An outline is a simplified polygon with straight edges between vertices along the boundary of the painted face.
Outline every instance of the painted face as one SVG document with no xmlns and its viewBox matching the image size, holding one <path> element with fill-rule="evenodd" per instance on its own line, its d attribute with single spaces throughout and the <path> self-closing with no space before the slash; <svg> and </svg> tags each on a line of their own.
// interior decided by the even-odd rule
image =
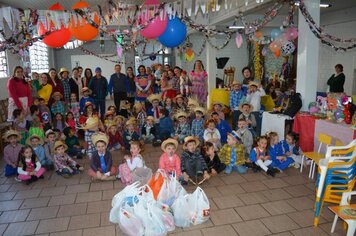
<svg viewBox="0 0 356 236">
<path fill-rule="evenodd" d="M 97 142 L 95 146 L 96 146 L 96 150 L 100 153 L 105 153 L 106 151 L 106 144 L 104 142 L 100 141 L 98 142 Z"/>
<path fill-rule="evenodd" d="M 168 155 L 169 156 L 173 156 L 176 150 L 175 146 L 173 145 L 167 145 L 165 151 Z"/>
<path fill-rule="evenodd" d="M 64 146 L 60 146 L 58 147 L 57 147 L 55 151 L 56 151 L 58 155 L 63 155 L 65 153 L 65 149 Z"/>
<path fill-rule="evenodd" d="M 243 105 L 242 109 L 244 114 L 245 112 L 246 114 L 249 113 L 250 107 L 247 105 Z"/>
<path fill-rule="evenodd" d="M 196 151 L 196 143 L 193 141 L 189 142 L 186 146 L 188 151 L 192 153 Z"/>
<path fill-rule="evenodd" d="M 139 154 L 140 150 L 139 146 L 137 145 L 131 145 L 130 148 L 130 152 L 132 156 L 137 156 Z"/>
</svg>

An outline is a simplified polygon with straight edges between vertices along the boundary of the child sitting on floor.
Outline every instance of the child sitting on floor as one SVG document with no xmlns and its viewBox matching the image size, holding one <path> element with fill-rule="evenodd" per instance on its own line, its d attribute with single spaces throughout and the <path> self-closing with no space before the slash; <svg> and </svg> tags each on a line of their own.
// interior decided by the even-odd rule
<svg viewBox="0 0 356 236">
<path fill-rule="evenodd" d="M 289 132 L 286 136 L 286 139 L 282 141 L 282 145 L 286 156 L 289 157 L 291 157 L 294 161 L 294 166 L 295 168 L 299 168 L 302 163 L 302 151 L 299 146 L 299 136 L 298 134 L 293 132 Z M 304 163 L 304 165 L 308 165 L 310 161 L 305 160 Z"/>
<path fill-rule="evenodd" d="M 74 157 L 75 157 L 78 159 L 82 159 L 85 153 L 85 149 L 80 145 L 78 138 L 75 134 L 75 130 L 69 127 L 66 127 L 63 132 L 65 136 L 65 142 L 68 148 L 67 152 L 69 156 Z"/>
<path fill-rule="evenodd" d="M 256 120 L 255 115 L 251 112 L 253 109 L 252 105 L 248 103 L 244 103 L 240 105 L 240 109 L 241 113 L 239 117 L 239 120 L 243 119 L 244 120 L 247 122 L 248 128 L 251 132 L 254 138 L 256 135 Z"/>
<path fill-rule="evenodd" d="M 180 180 L 183 184 L 187 184 L 190 178 L 190 180 L 190 181 L 195 182 L 191 178 L 196 178 L 196 180 L 195 184 L 198 184 L 197 177 L 203 175 L 204 179 L 209 179 L 210 177 L 207 165 L 203 157 L 200 152 L 197 148 L 198 147 L 200 143 L 199 139 L 192 136 L 189 136 L 185 138 L 183 147 L 184 151 L 182 152 L 181 159 L 181 170 L 182 174 Z"/>
<path fill-rule="evenodd" d="M 144 105 L 142 103 L 138 102 L 136 102 L 133 107 L 135 112 L 135 116 L 138 122 L 138 126 L 140 134 L 141 134 L 142 128 L 144 126 L 147 115 L 145 111 L 144 110 Z"/>
<path fill-rule="evenodd" d="M 58 130 L 62 133 L 64 129 L 66 126 L 63 115 L 60 113 L 56 113 L 55 116 L 53 123 L 53 129 L 57 129 Z"/>
<path fill-rule="evenodd" d="M 184 141 L 185 137 L 190 136 L 190 132 L 191 132 L 189 123 L 187 121 L 187 116 L 188 116 L 185 112 L 181 111 L 175 115 L 175 117 L 178 121 L 178 124 L 175 131 L 175 135 L 174 137 L 178 142 L 182 144 Z"/>
<path fill-rule="evenodd" d="M 278 134 L 275 132 L 270 132 L 268 135 L 270 144 L 268 150 L 269 155 L 272 161 L 273 161 L 272 166 L 277 169 L 281 172 L 289 167 L 294 161 L 291 157 L 287 157 L 285 154 L 282 144 L 279 140 Z"/>
<path fill-rule="evenodd" d="M 130 149 L 130 143 L 133 141 L 139 141 L 140 138 L 136 131 L 135 132 L 136 120 L 134 119 L 129 119 L 126 123 L 126 130 L 124 133 L 123 139 L 126 151 Z"/>
<path fill-rule="evenodd" d="M 47 158 L 45 154 L 45 149 L 44 151 L 43 144 L 44 144 L 43 139 L 39 136 L 34 134 L 29 137 L 26 142 L 27 145 L 31 146 L 35 154 L 40 161 L 42 166 L 47 169 L 50 169 L 53 164 L 53 162 L 52 160 Z"/>
<path fill-rule="evenodd" d="M 8 130 L 3 137 L 4 140 L 10 144 L 6 145 L 3 151 L 4 153 L 4 160 L 6 164 L 5 169 L 5 177 L 9 177 L 15 175 L 15 180 L 18 180 L 17 175 L 18 159 L 20 151 L 23 146 L 23 145 L 19 144 L 20 139 L 21 141 L 21 137 L 20 133 L 15 130 Z"/>
<path fill-rule="evenodd" d="M 205 110 L 203 107 L 197 107 L 195 108 L 194 109 L 195 117 L 192 122 L 191 129 L 191 135 L 198 138 L 202 143 L 204 140 L 204 116 L 206 111 Z"/>
<path fill-rule="evenodd" d="M 143 185 L 147 183 L 149 179 L 150 178 L 149 173 L 150 171 L 152 176 L 152 171 L 148 168 L 146 167 L 142 157 L 140 153 L 141 151 L 141 147 L 140 143 L 136 141 L 132 141 L 130 145 L 130 154 L 132 155 L 124 155 L 125 163 L 121 164 L 118 169 L 119 173 L 117 177 L 121 179 L 121 180 L 124 184 L 128 185 L 134 182 L 137 178 L 137 173 L 140 173 L 141 177 L 144 177 L 141 179 L 146 179 L 147 181 L 146 183 L 140 183 L 143 184 Z"/>
<path fill-rule="evenodd" d="M 40 178 L 44 178 L 43 175 L 45 171 L 45 170 L 41 165 L 41 164 L 31 146 L 25 145 L 27 146 L 22 147 L 19 153 L 18 160 L 18 164 L 17 171 L 19 175 L 18 174 L 18 179 L 25 182 L 28 185 L 33 182 L 37 181 Z"/>
<path fill-rule="evenodd" d="M 206 121 L 205 125 L 204 136 L 204 141 L 213 143 L 215 151 L 219 151 L 218 150 L 221 146 L 220 138 L 221 139 L 220 133 L 218 129 L 216 129 L 216 124 L 215 120 L 211 119 L 210 119 Z"/>
<path fill-rule="evenodd" d="M 211 176 L 216 176 L 216 175 L 224 170 L 225 170 L 226 166 L 224 163 L 221 163 L 220 159 L 215 150 L 213 143 L 209 142 L 205 142 L 205 143 L 202 148 L 202 153 L 204 157 L 208 167 L 208 171 Z"/>
<path fill-rule="evenodd" d="M 119 132 L 117 128 L 117 124 L 116 126 L 115 124 L 110 126 L 107 129 L 107 133 L 109 137 L 109 142 L 107 148 L 108 151 L 111 151 L 112 149 L 117 151 L 118 150 L 122 149 L 123 151 L 125 148 L 124 143 L 122 137 Z"/>
<path fill-rule="evenodd" d="M 253 144 L 253 138 L 252 134 L 248 128 L 247 127 L 247 123 L 245 119 L 240 119 L 238 122 L 238 130 L 236 131 L 239 136 L 240 138 L 241 136 L 241 141 L 244 146 L 245 146 L 246 153 L 248 158 Z"/>
<path fill-rule="evenodd" d="M 54 158 L 54 149 L 53 151 L 55 140 L 56 142 L 56 134 L 53 130 L 49 129 L 50 130 L 47 130 L 45 134 L 46 140 L 45 144 L 43 145 L 45 152 L 46 158 L 52 162 L 52 166 L 51 164 L 49 167 L 50 170 L 54 170 L 54 164 L 53 166 Z"/>
<path fill-rule="evenodd" d="M 107 145 L 109 141 L 107 135 L 103 133 L 98 133 L 91 136 L 92 140 L 92 141 L 96 148 L 96 150 L 94 153 L 90 162 L 90 167 L 88 171 L 88 175 L 92 177 L 92 180 L 100 180 L 102 181 L 115 180 L 116 169 L 115 168 L 112 164 L 114 163 L 111 162 L 113 162 L 111 153 L 107 149 Z"/>
<path fill-rule="evenodd" d="M 68 148 L 66 144 L 65 144 L 61 141 L 56 141 L 54 147 L 54 153 L 55 151 L 54 160 L 55 170 L 57 174 L 62 176 L 65 178 L 71 177 L 71 176 L 79 173 L 85 169 L 75 162 L 66 152 L 65 154 L 65 152 Z"/>
<path fill-rule="evenodd" d="M 183 111 L 184 112 L 188 112 L 187 106 L 185 102 L 185 100 L 183 96 L 183 95 L 180 94 L 175 97 L 175 106 L 174 113 L 175 113 Z"/>
<path fill-rule="evenodd" d="M 170 117 L 173 113 L 174 106 L 173 101 L 170 97 L 168 97 L 164 99 L 164 108 L 168 110 L 169 114 Z"/>
<path fill-rule="evenodd" d="M 257 138 L 257 146 L 251 150 L 250 157 L 250 161 L 254 163 L 263 170 L 269 175 L 273 177 L 275 177 L 275 173 L 279 171 L 277 170 L 272 167 L 271 168 L 272 161 L 268 155 L 267 154 L 268 137 L 266 136 L 261 136 Z"/>
<path fill-rule="evenodd" d="M 141 130 L 142 138 L 144 142 L 145 143 L 149 143 L 153 142 L 156 138 L 156 132 L 154 118 L 153 116 L 149 116 L 146 118 L 146 122 L 143 126 Z"/>
<path fill-rule="evenodd" d="M 178 144 L 177 140 L 170 138 L 161 143 L 161 148 L 164 153 L 161 156 L 159 162 L 159 169 L 162 169 L 167 175 L 173 175 L 173 174 L 178 178 L 180 177 L 181 173 L 181 162 L 179 157 L 176 153 L 177 148 Z"/>
<path fill-rule="evenodd" d="M 241 174 L 245 174 L 247 172 L 247 168 L 244 166 L 245 162 L 245 148 L 243 144 L 241 144 L 241 140 L 237 132 L 235 131 L 230 132 L 232 133 L 228 133 L 227 144 L 224 145 L 221 149 L 219 153 L 219 157 L 225 161 L 226 168 L 225 169 L 225 173 L 228 174 L 235 170 L 239 173 Z"/>
</svg>

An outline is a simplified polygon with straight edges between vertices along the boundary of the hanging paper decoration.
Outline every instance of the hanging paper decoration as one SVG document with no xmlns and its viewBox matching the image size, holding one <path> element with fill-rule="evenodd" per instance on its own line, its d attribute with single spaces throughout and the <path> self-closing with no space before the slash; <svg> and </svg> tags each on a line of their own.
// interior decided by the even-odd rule
<svg viewBox="0 0 356 236">
<path fill-rule="evenodd" d="M 166 29 L 163 34 L 159 37 L 159 42 L 163 45 L 170 48 L 176 47 L 183 43 L 186 37 L 187 33 L 187 28 L 185 24 L 181 22 L 181 20 L 177 17 L 171 18 L 168 22 Z"/>
<path fill-rule="evenodd" d="M 140 17 L 139 21 L 141 25 L 145 25 L 148 22 L 148 25 L 143 29 L 141 31 L 142 36 L 148 39 L 153 39 L 158 37 L 163 34 L 167 26 L 168 22 L 168 17 L 164 9 L 163 11 L 162 11 L 155 17 L 154 16 L 158 11 L 159 2 L 157 0 L 151 1 L 153 0 L 146 0 L 146 1 L 142 10 L 141 11 Z M 155 18 L 149 22 L 148 21 L 153 17 Z"/>
<path fill-rule="evenodd" d="M 238 48 L 240 48 L 243 42 L 243 39 L 241 34 L 237 33 L 236 35 L 235 42 Z"/>
<path fill-rule="evenodd" d="M 120 60 L 122 57 L 123 50 L 121 45 L 118 43 L 117 44 L 117 55 Z"/>
<path fill-rule="evenodd" d="M 288 41 L 288 42 L 284 44 L 281 48 L 282 55 L 288 55 L 292 54 L 295 50 L 296 48 L 294 44 L 292 42 Z"/>
<path fill-rule="evenodd" d="M 47 17 L 45 22 L 46 26 L 47 27 L 44 26 L 42 22 L 39 22 L 38 29 L 38 33 L 41 37 L 49 31 L 51 31 L 51 33 L 45 37 L 44 37 L 42 41 L 48 46 L 54 48 L 59 48 L 63 46 L 70 40 L 71 34 L 68 28 L 69 27 L 65 27 L 64 22 L 59 22 L 61 28 L 57 30 L 53 21 Z M 48 10 L 64 11 L 64 8 L 58 3 L 53 5 Z"/>
<path fill-rule="evenodd" d="M 261 80 L 262 76 L 262 67 L 261 56 L 260 45 L 257 43 L 255 43 L 255 59 L 254 63 L 255 73 L 255 77 L 257 80 Z"/>
<path fill-rule="evenodd" d="M 75 38 L 82 41 L 89 41 L 95 39 L 99 32 L 99 29 L 93 26 L 88 22 L 82 16 L 72 15 L 71 18 L 71 22 L 69 26 L 69 30 L 70 30 L 74 38 Z M 89 7 L 88 3 L 83 1 L 79 1 L 74 5 L 72 7 L 73 10 L 81 10 Z M 90 13 L 94 15 L 89 16 L 94 19 L 93 20 L 96 25 L 99 25 L 100 23 L 99 17 L 97 13 Z M 77 21 L 76 23 L 76 19 L 77 17 Z"/>
<path fill-rule="evenodd" d="M 190 62 L 194 59 L 195 55 L 194 51 L 190 48 L 187 48 L 186 50 L 185 57 L 186 61 Z"/>
</svg>

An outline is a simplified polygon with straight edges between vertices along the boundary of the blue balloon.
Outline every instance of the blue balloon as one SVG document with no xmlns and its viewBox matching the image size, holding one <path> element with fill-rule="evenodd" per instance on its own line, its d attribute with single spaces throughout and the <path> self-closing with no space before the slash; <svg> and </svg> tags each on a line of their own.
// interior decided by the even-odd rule
<svg viewBox="0 0 356 236">
<path fill-rule="evenodd" d="M 185 24 L 181 22 L 181 20 L 177 17 L 175 17 L 169 20 L 165 31 L 158 39 L 161 44 L 167 47 L 171 48 L 176 47 L 183 43 L 186 37 L 187 33 L 187 28 Z"/>
<path fill-rule="evenodd" d="M 278 38 L 280 36 L 281 32 L 281 30 L 279 29 L 273 29 L 271 32 L 271 38 L 274 39 Z"/>
</svg>

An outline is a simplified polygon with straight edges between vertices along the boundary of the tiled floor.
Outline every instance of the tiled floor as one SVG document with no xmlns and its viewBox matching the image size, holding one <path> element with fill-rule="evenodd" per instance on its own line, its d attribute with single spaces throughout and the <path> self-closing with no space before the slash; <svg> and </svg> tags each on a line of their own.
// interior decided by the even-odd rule
<svg viewBox="0 0 356 236">
<path fill-rule="evenodd" d="M 235 235 L 245 236 L 264 235 L 300 235 L 304 236 L 315 235 L 329 235 L 333 214 L 324 206 L 319 227 L 313 228 L 314 183 L 307 178 L 306 172 L 300 174 L 298 170 L 292 168 L 272 178 L 262 173 L 254 173 L 250 172 L 245 175 L 239 175 L 234 173 L 229 176 L 222 174 L 206 182 L 202 186 L 210 200 L 211 208 L 211 219 L 204 224 L 184 229 L 177 228 L 172 234 L 177 236 L 222 235 L 226 236 Z M 45 179 L 28 186 L 15 182 L 13 178 L 0 177 L 0 235 L 14 236 L 19 235 L 92 235 L 99 236 L 123 235 L 117 227 L 109 222 L 108 217 L 111 206 L 111 198 L 124 187 L 119 181 L 100 183 L 91 183 L 89 177 L 84 173 L 65 180 L 52 172 L 46 172 Z M 159 157 L 161 153 L 159 149 L 146 145 L 143 155 L 149 167 L 156 169 Z M 123 157 L 122 152 L 113 152 L 115 164 L 121 162 Z M 345 235 L 340 221 L 334 235 Z M 88 168 L 88 160 L 80 160 L 81 164 Z M 191 186 L 186 187 L 190 192 L 195 189 Z M 5 164 L 1 163 L 1 170 Z"/>
</svg>

